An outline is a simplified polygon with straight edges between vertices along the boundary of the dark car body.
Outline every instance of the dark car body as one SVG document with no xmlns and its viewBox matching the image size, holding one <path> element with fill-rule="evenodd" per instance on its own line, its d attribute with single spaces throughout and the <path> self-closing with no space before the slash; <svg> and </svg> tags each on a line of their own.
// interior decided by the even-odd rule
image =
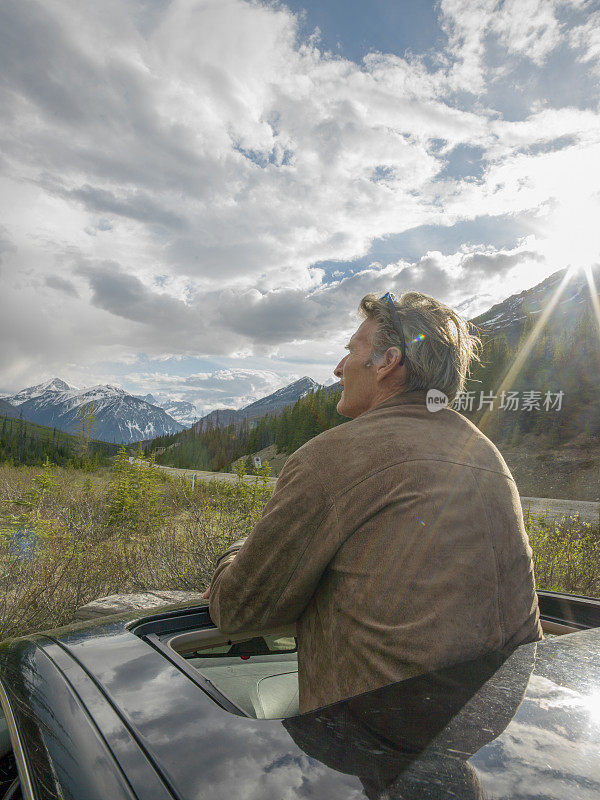
<svg viewBox="0 0 600 800">
<path fill-rule="evenodd" d="M 11 759 L 16 758 L 23 797 L 44 800 L 58 797 L 82 800 L 140 798 L 155 800 L 205 798 L 223 800 L 238 797 L 272 800 L 286 798 L 490 798 L 591 798 L 600 796 L 600 603 L 594 600 L 539 592 L 544 628 L 557 634 L 539 642 L 387 686 L 311 712 L 282 719 L 259 719 L 249 716 L 168 645 L 169 638 L 191 631 L 215 630 L 206 606 L 171 608 L 144 618 L 132 613 L 6 642 L 0 645 L 0 695 L 14 750 L 0 762 L 8 789 Z"/>
</svg>

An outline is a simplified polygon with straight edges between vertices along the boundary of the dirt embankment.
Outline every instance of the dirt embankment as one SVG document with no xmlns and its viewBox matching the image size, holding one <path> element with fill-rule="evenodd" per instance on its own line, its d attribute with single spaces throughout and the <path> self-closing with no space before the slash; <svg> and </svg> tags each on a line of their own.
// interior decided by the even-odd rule
<svg viewBox="0 0 600 800">
<path fill-rule="evenodd" d="M 569 500 L 600 502 L 600 442 L 593 442 L 588 439 L 553 448 L 535 436 L 527 436 L 516 446 L 498 446 L 515 478 L 521 496 L 541 498 L 545 497 Z M 271 463 L 271 474 L 274 478 L 279 474 L 287 458 L 285 454 L 276 454 L 276 447 L 272 446 L 257 454 Z"/>
<path fill-rule="evenodd" d="M 600 501 L 600 442 L 580 444 L 575 442 L 568 445 L 552 448 L 542 444 L 534 437 L 528 438 L 516 447 L 498 446 L 516 481 L 521 496 L 561 498 L 569 500 Z"/>
<path fill-rule="evenodd" d="M 600 502 L 600 443 L 587 438 L 554 448 L 535 435 L 528 435 L 516 446 L 498 445 L 517 483 L 519 494 L 523 497 L 564 499 L 574 501 Z M 271 466 L 271 478 L 277 478 L 288 456 L 284 454 L 278 454 L 274 444 L 257 453 L 263 461 L 268 460 Z"/>
</svg>

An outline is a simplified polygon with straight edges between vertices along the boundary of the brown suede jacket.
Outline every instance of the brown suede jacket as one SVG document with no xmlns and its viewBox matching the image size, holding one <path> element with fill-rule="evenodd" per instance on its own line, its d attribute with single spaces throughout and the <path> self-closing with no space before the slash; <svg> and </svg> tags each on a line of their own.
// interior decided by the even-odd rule
<svg viewBox="0 0 600 800">
<path fill-rule="evenodd" d="M 229 633 L 265 629 L 296 621 L 298 643 L 299 705 L 301 713 L 416 674 L 542 638 L 532 561 L 517 488 L 505 461 L 493 443 L 461 415 L 448 407 L 432 414 L 425 405 L 425 391 L 395 395 L 363 414 L 310 440 L 288 459 L 262 516 L 239 551 L 219 564 L 210 585 L 210 615 L 221 631 Z"/>
</svg>

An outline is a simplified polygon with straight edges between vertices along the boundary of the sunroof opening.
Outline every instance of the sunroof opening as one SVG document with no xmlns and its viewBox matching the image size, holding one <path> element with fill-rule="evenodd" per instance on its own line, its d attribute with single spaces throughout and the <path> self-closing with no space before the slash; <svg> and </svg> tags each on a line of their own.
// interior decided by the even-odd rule
<svg viewBox="0 0 600 800">
<path fill-rule="evenodd" d="M 266 719 L 279 719 L 298 715 L 298 675 L 296 634 L 294 625 L 281 629 L 232 635 L 224 634 L 217 629 L 202 629 L 178 634 L 168 640 L 168 646 L 182 657 L 220 692 L 250 717 Z"/>
</svg>

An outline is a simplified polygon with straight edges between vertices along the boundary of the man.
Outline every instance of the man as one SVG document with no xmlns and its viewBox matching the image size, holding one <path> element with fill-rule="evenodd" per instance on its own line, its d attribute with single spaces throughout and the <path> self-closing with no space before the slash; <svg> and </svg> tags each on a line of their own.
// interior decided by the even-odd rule
<svg viewBox="0 0 600 800">
<path fill-rule="evenodd" d="M 425 294 L 410 291 L 399 298 L 366 296 L 359 307 L 365 319 L 346 346 L 349 351 L 333 372 L 344 385 L 337 411 L 351 420 L 312 439 L 289 457 L 262 516 L 243 545 L 218 563 L 208 593 L 211 617 L 223 632 L 262 630 L 296 621 L 298 644 L 299 706 L 301 713 L 407 677 L 542 638 L 531 557 L 516 485 L 499 451 L 474 425 L 449 407 L 430 413 L 425 402 L 428 389 L 436 389 L 452 400 L 463 387 L 471 361 L 477 357 L 478 341 L 455 312 Z"/>
</svg>

